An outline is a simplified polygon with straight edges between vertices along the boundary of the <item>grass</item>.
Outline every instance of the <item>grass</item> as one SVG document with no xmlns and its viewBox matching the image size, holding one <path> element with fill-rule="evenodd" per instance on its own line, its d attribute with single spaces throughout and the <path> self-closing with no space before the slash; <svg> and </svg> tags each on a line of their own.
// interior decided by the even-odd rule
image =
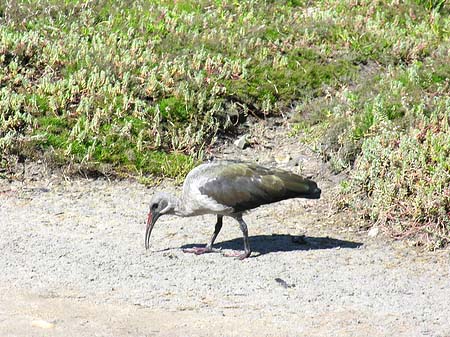
<svg viewBox="0 0 450 337">
<path fill-rule="evenodd" d="M 244 114 L 275 115 L 283 112 L 304 95 L 320 95 L 324 85 L 335 85 L 353 75 L 357 70 L 350 60 L 340 57 L 330 61 L 327 54 L 303 39 L 302 13 L 293 3 L 205 1 L 118 1 L 102 0 L 93 2 L 36 0 L 15 2 L 8 1 L 0 6 L 0 61 L 1 65 L 0 78 L 3 123 L 0 133 L 3 166 L 7 166 L 17 153 L 38 157 L 44 153 L 60 166 L 75 162 L 100 172 L 106 163 L 116 171 L 126 171 L 139 175 L 160 175 L 176 177 L 186 172 L 183 164 L 177 169 L 162 164 L 166 162 L 194 164 L 202 155 L 201 149 L 213 142 L 218 131 L 227 133 Z"/>
<path fill-rule="evenodd" d="M 339 206 L 353 208 L 397 237 L 407 233 L 422 233 L 436 247 L 448 242 L 450 228 L 448 139 L 449 91 L 450 10 L 446 1 L 420 0 L 378 2 L 368 1 L 217 1 L 41 0 L 8 1 L 0 3 L 0 151 L 3 170 L 13 166 L 18 158 L 42 158 L 64 167 L 75 165 L 81 169 L 134 175 L 146 182 L 158 177 L 180 178 L 203 157 L 203 149 L 213 143 L 217 134 L 230 131 L 248 114 L 263 116 L 278 115 L 294 111 L 293 133 L 312 144 L 337 171 L 348 170 L 349 178 L 343 185 Z"/>
<path fill-rule="evenodd" d="M 334 26 L 335 33 L 320 42 L 329 45 L 340 42 L 348 54 L 359 63 L 359 74 L 341 87 L 331 88 L 328 96 L 310 97 L 296 107 L 298 124 L 293 128 L 298 134 L 303 133 L 303 140 L 311 143 L 329 161 L 336 172 L 347 170 L 349 178 L 342 183 L 341 194 L 337 205 L 342 208 L 350 208 L 395 237 L 414 237 L 418 243 L 433 248 L 445 246 L 450 242 L 450 158 L 449 154 L 450 134 L 450 53 L 450 33 L 449 6 L 443 1 L 417 1 L 400 3 L 396 2 L 367 6 L 341 2 L 338 10 L 330 15 L 330 27 Z M 336 47 L 335 52 L 342 52 L 342 47 Z"/>
</svg>

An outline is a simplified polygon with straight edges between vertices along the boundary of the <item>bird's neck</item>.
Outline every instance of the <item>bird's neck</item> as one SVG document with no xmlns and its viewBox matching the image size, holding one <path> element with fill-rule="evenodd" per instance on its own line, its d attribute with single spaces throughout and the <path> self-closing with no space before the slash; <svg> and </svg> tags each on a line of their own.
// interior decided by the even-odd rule
<svg viewBox="0 0 450 337">
<path fill-rule="evenodd" d="M 181 199 L 175 196 L 172 196 L 172 200 L 171 201 L 173 204 L 173 214 L 181 217 L 185 217 L 190 215 L 190 213 L 186 208 L 184 205 L 184 204 Z"/>
<path fill-rule="evenodd" d="M 190 215 L 188 211 L 179 203 L 175 208 L 174 210 L 174 214 L 181 217 L 185 217 Z"/>
</svg>

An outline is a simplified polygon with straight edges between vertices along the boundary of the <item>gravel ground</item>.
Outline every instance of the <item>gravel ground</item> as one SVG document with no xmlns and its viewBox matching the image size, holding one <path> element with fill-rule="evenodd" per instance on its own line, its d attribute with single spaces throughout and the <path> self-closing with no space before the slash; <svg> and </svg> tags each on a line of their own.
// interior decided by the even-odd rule
<svg viewBox="0 0 450 337">
<path fill-rule="evenodd" d="M 421 252 L 403 243 L 392 242 L 381 235 L 372 238 L 352 225 L 351 217 L 333 214 L 329 206 L 339 178 L 329 174 L 324 166 L 305 149 L 299 147 L 295 140 L 281 135 L 271 137 L 259 133 L 267 124 L 251 131 L 263 141 L 246 150 L 236 150 L 230 144 L 216 150 L 221 156 L 253 158 L 268 163 L 289 154 L 277 163 L 316 177 L 324 193 L 321 200 L 290 200 L 257 209 L 246 215 L 253 255 L 242 262 L 215 252 L 199 256 L 181 252 L 182 248 L 206 243 L 213 230 L 215 219 L 211 216 L 181 219 L 173 217 L 160 218 L 153 231 L 150 251 L 144 249 L 145 220 L 150 196 L 156 191 L 132 181 L 110 181 L 106 179 L 67 179 L 38 165 L 30 165 L 23 180 L 0 180 L 1 255 L 0 263 L 0 336 L 350 336 L 450 336 L 450 298 L 449 251 Z M 225 252 L 242 248 L 242 239 L 238 224 L 226 218 L 216 245 Z M 158 189 L 173 191 L 178 189 L 166 181 Z"/>
</svg>

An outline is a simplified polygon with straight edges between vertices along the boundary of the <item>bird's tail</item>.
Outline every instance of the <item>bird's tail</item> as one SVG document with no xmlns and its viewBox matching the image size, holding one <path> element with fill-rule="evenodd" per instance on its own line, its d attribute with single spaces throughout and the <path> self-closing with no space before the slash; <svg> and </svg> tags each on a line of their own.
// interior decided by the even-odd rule
<svg viewBox="0 0 450 337">
<path fill-rule="evenodd" d="M 315 181 L 311 180 L 289 172 L 281 175 L 278 175 L 283 181 L 286 189 L 290 195 L 289 197 L 298 197 L 310 199 L 319 199 L 321 195 L 321 190 Z"/>
</svg>

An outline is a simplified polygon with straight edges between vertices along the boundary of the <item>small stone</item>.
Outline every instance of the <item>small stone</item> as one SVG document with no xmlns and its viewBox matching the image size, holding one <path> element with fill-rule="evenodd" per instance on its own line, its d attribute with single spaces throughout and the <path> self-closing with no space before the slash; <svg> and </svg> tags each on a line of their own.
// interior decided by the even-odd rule
<svg viewBox="0 0 450 337">
<path fill-rule="evenodd" d="M 55 324 L 52 323 L 44 320 L 33 320 L 31 323 L 32 326 L 37 327 L 44 329 L 50 329 L 55 327 Z"/>
<path fill-rule="evenodd" d="M 288 154 L 279 154 L 274 156 L 275 161 L 279 164 L 287 164 L 291 160 L 291 156 Z"/>
<path fill-rule="evenodd" d="M 234 140 L 234 145 L 239 148 L 242 149 L 244 149 L 248 144 L 248 135 L 246 134 L 240 137 L 235 141 Z"/>
<path fill-rule="evenodd" d="M 167 252 L 163 253 L 164 258 L 165 257 L 168 257 L 170 259 L 178 259 L 178 256 L 172 252 Z"/>
<path fill-rule="evenodd" d="M 292 167 L 296 167 L 299 166 L 300 162 L 298 158 L 295 158 L 291 159 L 288 163 L 288 165 Z"/>
<path fill-rule="evenodd" d="M 372 237 L 372 238 L 377 236 L 379 232 L 379 228 L 377 227 L 372 227 L 368 232 L 368 237 Z"/>
<path fill-rule="evenodd" d="M 280 278 L 275 278 L 275 281 L 284 288 L 291 288 L 295 287 L 295 284 L 289 284 L 284 280 Z"/>
</svg>

